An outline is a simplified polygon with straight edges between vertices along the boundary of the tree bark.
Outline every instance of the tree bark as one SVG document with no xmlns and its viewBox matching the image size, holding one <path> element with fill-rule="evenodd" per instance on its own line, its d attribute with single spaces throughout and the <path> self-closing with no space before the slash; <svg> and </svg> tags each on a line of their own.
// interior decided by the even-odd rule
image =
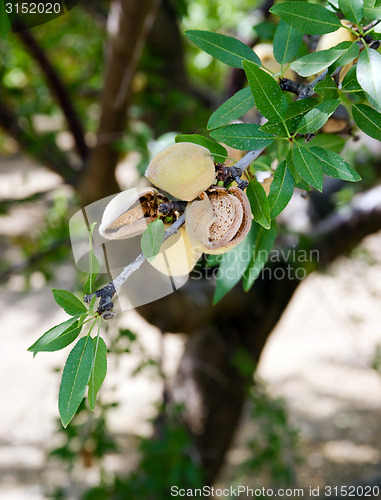
<svg viewBox="0 0 381 500">
<path fill-rule="evenodd" d="M 101 99 L 101 112 L 100 123 L 97 135 L 97 142 L 91 154 L 88 165 L 79 183 L 78 190 L 84 205 L 106 196 L 114 193 L 119 190 L 115 177 L 115 170 L 119 155 L 115 143 L 123 137 L 130 94 L 130 86 L 142 48 L 145 39 L 153 21 L 159 0 L 114 0 L 111 5 L 108 21 L 108 28 L 107 63 L 104 88 Z"/>
</svg>

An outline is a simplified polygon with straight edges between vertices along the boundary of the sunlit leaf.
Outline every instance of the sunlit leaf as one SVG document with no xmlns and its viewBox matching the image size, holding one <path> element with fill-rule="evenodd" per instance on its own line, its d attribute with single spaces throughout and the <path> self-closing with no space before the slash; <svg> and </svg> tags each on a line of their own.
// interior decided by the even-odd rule
<svg viewBox="0 0 381 500">
<path fill-rule="evenodd" d="M 210 132 L 211 137 L 228 145 L 234 148 L 242 150 L 253 150 L 265 147 L 272 143 L 274 138 L 268 134 L 258 129 L 261 127 L 255 124 L 243 124 L 233 124 L 225 126 Z"/>
<path fill-rule="evenodd" d="M 360 24 L 364 14 L 363 4 L 363 0 L 339 0 L 339 5 L 340 9 L 348 20 L 356 24 Z"/>
<path fill-rule="evenodd" d="M 320 103 L 320 99 L 314 98 L 307 98 L 289 103 L 287 109 L 285 116 L 285 122 L 290 132 L 295 131 L 301 119 L 305 113 L 316 106 Z M 268 122 L 261 127 L 263 131 L 271 134 L 282 135 L 287 135 L 282 121 L 275 122 L 277 123 Z"/>
<path fill-rule="evenodd" d="M 91 410 L 95 410 L 96 397 L 103 382 L 105 378 L 107 370 L 107 347 L 103 339 L 99 336 L 93 339 L 93 347 L 94 351 L 93 358 L 93 364 L 90 377 L 88 384 L 88 396 L 89 406 Z"/>
<path fill-rule="evenodd" d="M 292 158 L 293 164 L 296 170 L 301 177 L 303 179 L 318 190 L 322 192 L 323 178 L 323 174 L 322 169 L 319 162 L 315 156 L 308 149 L 302 148 L 296 142 L 292 150 Z"/>
<path fill-rule="evenodd" d="M 273 50 L 275 59 L 281 64 L 288 62 L 296 55 L 301 45 L 303 38 L 303 33 L 296 29 L 282 20 L 281 19 L 276 29 L 275 36 L 273 42 Z"/>
<path fill-rule="evenodd" d="M 379 3 L 375 0 L 364 0 L 364 15 L 365 19 L 369 20 L 369 21 L 381 19 L 381 7 Z"/>
<path fill-rule="evenodd" d="M 319 146 L 337 153 L 340 153 L 344 147 L 346 142 L 344 138 L 337 134 L 328 134 L 320 133 L 312 140 L 306 143 L 304 143 L 304 147 L 309 149 L 312 147 Z"/>
<path fill-rule="evenodd" d="M 353 106 L 353 117 L 358 127 L 362 130 L 368 135 L 380 141 L 381 141 L 381 114 L 372 108 L 365 105 L 359 104 Z"/>
<path fill-rule="evenodd" d="M 56 302 L 65 312 L 72 316 L 77 316 L 87 312 L 87 308 L 85 306 L 75 295 L 70 292 L 66 290 L 52 289 L 53 295 Z"/>
<path fill-rule="evenodd" d="M 74 416 L 84 396 L 89 379 L 93 362 L 93 342 L 91 337 L 87 336 L 80 339 L 70 353 L 65 365 L 62 376 L 59 393 L 59 410 L 62 424 L 65 428 Z"/>
<path fill-rule="evenodd" d="M 338 97 L 338 91 L 337 86 L 334 81 L 330 76 L 327 76 L 327 77 L 316 85 L 314 89 L 316 93 L 322 96 L 324 100 L 328 100 L 337 99 Z"/>
<path fill-rule="evenodd" d="M 259 65 L 262 63 L 259 58 L 251 48 L 235 38 L 221 34 L 207 31 L 197 30 L 189 30 L 184 33 L 186 34 L 187 38 L 200 48 L 214 57 L 219 60 L 230 66 L 238 68 L 242 68 L 242 61 L 247 60 Z"/>
<path fill-rule="evenodd" d="M 287 1 L 271 7 L 270 12 L 277 15 L 283 20 L 295 28 L 306 34 L 315 35 L 323 34 L 335 31 L 342 26 L 336 15 L 332 12 L 319 5 L 305 2 Z"/>
<path fill-rule="evenodd" d="M 357 78 L 358 82 L 362 88 L 376 103 L 377 107 L 381 107 L 381 55 L 375 50 L 370 48 L 366 45 L 364 50 L 360 54 L 357 65 Z"/>
<path fill-rule="evenodd" d="M 270 211 L 270 207 L 268 199 L 265 191 L 262 185 L 255 178 L 251 179 L 247 188 L 246 193 L 249 199 L 252 212 L 255 221 L 257 222 L 266 229 L 270 228 L 271 222 Z"/>
<path fill-rule="evenodd" d="M 245 88 L 240 90 L 230 98 L 223 103 L 210 117 L 207 126 L 208 130 L 214 129 L 231 123 L 232 121 L 241 117 L 250 109 L 255 105 L 254 99 L 250 87 Z"/>
<path fill-rule="evenodd" d="M 297 133 L 302 134 L 306 134 L 314 132 L 322 127 L 340 104 L 340 100 L 332 100 L 323 102 L 307 113 L 302 118 L 297 129 Z"/>
<path fill-rule="evenodd" d="M 340 57 L 344 54 L 345 50 L 328 49 L 326 50 L 322 50 L 308 54 L 298 59 L 291 64 L 291 69 L 292 69 L 301 76 L 305 77 L 313 75 L 322 71 L 327 68 Z"/>
<path fill-rule="evenodd" d="M 213 157 L 216 162 L 224 163 L 228 156 L 227 150 L 220 144 L 209 138 L 196 134 L 180 134 L 175 137 L 175 142 L 189 142 L 200 145 L 205 147 L 209 150 Z"/>
<path fill-rule="evenodd" d="M 287 167 L 286 161 L 281 162 L 275 170 L 274 178 L 271 184 L 268 199 L 271 211 L 270 214 L 272 220 L 279 215 L 287 205 L 291 199 L 293 193 L 295 181 Z"/>
<path fill-rule="evenodd" d="M 284 117 L 287 109 L 287 102 L 285 97 L 277 82 L 266 72 L 254 64 L 249 62 L 244 61 L 243 64 L 254 98 L 256 106 L 263 116 L 271 121 L 278 121 Z"/>
<path fill-rule="evenodd" d="M 347 181 L 356 182 L 362 179 L 360 176 L 348 163 L 343 160 L 340 156 L 333 152 L 319 147 L 313 147 L 309 149 L 310 154 L 318 161 L 324 173 L 329 176 Z"/>
<path fill-rule="evenodd" d="M 33 344 L 27 350 L 33 352 L 34 357 L 39 351 L 51 351 L 50 347 L 62 334 L 65 338 L 66 335 L 70 336 L 72 332 L 77 330 L 78 326 L 78 317 L 74 317 L 62 323 L 55 326 L 46 332 Z"/>
<path fill-rule="evenodd" d="M 356 71 L 357 73 L 357 65 L 352 67 L 345 76 L 342 83 L 342 90 L 345 91 L 351 91 L 355 90 L 362 91 L 362 89 L 357 80 Z"/>
</svg>

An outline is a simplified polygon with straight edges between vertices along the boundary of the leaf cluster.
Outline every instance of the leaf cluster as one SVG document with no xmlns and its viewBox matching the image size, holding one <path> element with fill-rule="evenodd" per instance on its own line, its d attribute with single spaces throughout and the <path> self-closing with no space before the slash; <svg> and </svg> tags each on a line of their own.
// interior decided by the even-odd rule
<svg viewBox="0 0 381 500">
<path fill-rule="evenodd" d="M 289 1 L 278 3 L 269 10 L 280 19 L 273 38 L 273 54 L 280 67 L 279 74 L 273 74 L 263 66 L 254 50 L 235 38 L 220 33 L 198 30 L 186 31 L 188 39 L 218 60 L 234 68 L 243 68 L 249 84 L 224 102 L 210 117 L 207 125 L 210 137 L 216 141 L 210 145 L 210 139 L 182 135 L 178 140 L 196 141 L 209 148 L 217 161 L 221 161 L 220 143 L 242 151 L 268 149 L 246 172 L 249 179 L 247 191 L 255 223 L 250 233 L 241 245 L 218 259 L 219 270 L 215 298 L 216 303 L 242 278 L 245 291 L 254 283 L 249 277 L 249 269 L 261 269 L 265 263 L 257 255 L 266 255 L 273 245 L 276 234 L 275 218 L 279 216 L 291 199 L 295 188 L 323 190 L 324 175 L 351 182 L 361 181 L 361 176 L 339 154 L 346 141 L 342 137 L 323 133 L 323 128 L 339 106 L 344 107 L 357 127 L 373 138 L 381 140 L 381 56 L 371 41 L 377 30 L 377 23 L 381 18 L 381 7 L 376 0 L 341 0 L 324 6 L 308 2 Z M 315 51 L 298 58 L 304 34 L 321 36 L 345 29 L 349 31 L 351 40 L 338 43 L 330 49 Z M 280 84 L 288 67 L 301 77 L 308 77 L 324 71 L 323 76 L 310 83 L 298 84 L 309 90 L 305 99 L 293 100 L 290 94 L 282 90 Z M 268 194 L 254 174 L 265 167 L 273 178 Z M 253 108 L 266 120 L 261 124 L 243 122 L 243 116 Z M 338 77 L 344 65 L 351 68 L 340 83 Z M 249 262 L 240 258 L 249 249 L 252 256 Z M 346 17 L 351 23 L 340 23 L 340 15 Z M 271 152 L 276 151 L 275 159 Z"/>
<path fill-rule="evenodd" d="M 66 290 L 53 289 L 53 295 L 57 304 L 71 317 L 67 320 L 55 326 L 46 332 L 27 349 L 32 352 L 34 357 L 40 352 L 51 352 L 63 349 L 74 342 L 80 335 L 90 325 L 86 334 L 79 339 L 69 354 L 63 370 L 59 393 L 59 410 L 62 424 L 65 428 L 75 415 L 84 397 L 86 389 L 88 388 L 88 400 L 90 409 L 95 410 L 97 394 L 105 378 L 107 369 L 107 347 L 104 341 L 100 336 L 100 318 L 94 308 L 95 298 L 91 301 L 88 308 L 72 293 Z M 85 292 L 89 293 L 93 291 L 94 283 L 99 270 L 99 264 L 92 248 L 92 236 L 95 224 L 92 225 L 89 235 L 89 271 L 88 278 L 84 286 Z M 95 324 L 99 325 L 97 335 L 91 336 Z"/>
</svg>

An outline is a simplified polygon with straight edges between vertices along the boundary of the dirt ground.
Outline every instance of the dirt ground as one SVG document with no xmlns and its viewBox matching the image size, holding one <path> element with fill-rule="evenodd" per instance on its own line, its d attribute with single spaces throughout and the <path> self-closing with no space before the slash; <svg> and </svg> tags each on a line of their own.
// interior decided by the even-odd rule
<svg viewBox="0 0 381 500">
<path fill-rule="evenodd" d="M 258 372 L 274 397 L 282 396 L 287 404 L 292 422 L 300 431 L 302 463 L 296 469 L 297 484 L 303 487 L 322 485 L 345 485 L 372 480 L 381 474 L 381 374 L 372 368 L 377 347 L 381 345 L 381 259 L 380 255 L 381 233 L 366 239 L 352 257 L 339 259 L 325 274 L 314 274 L 303 282 L 271 337 L 262 356 Z M 46 452 L 60 442 L 57 433 L 57 401 L 59 374 L 52 370 L 63 365 L 67 352 L 43 353 L 35 358 L 25 350 L 42 333 L 67 317 L 55 305 L 51 292 L 51 287 L 71 289 L 76 272 L 71 260 L 58 266 L 55 281 L 47 284 L 37 272 L 31 279 L 32 288 L 27 294 L 24 290 L 24 278 L 16 275 L 5 285 L 0 286 L 1 321 L 0 378 L 0 498 L 6 500 L 42 500 L 49 485 L 79 481 L 84 472 L 80 470 L 70 479 L 57 462 L 46 462 Z M 117 435 L 149 433 L 147 419 L 154 414 L 153 404 L 160 395 L 161 384 L 147 375 L 131 379 L 130 374 L 137 361 L 131 355 L 109 359 L 108 374 L 103 392 L 104 401 L 118 399 L 122 404 L 110 414 L 110 430 Z M 52 188 L 60 181 L 57 177 L 25 161 L 0 159 L 0 198 L 27 196 L 36 190 Z M 0 250 L 7 259 L 14 251 L 5 245 L 5 238 L 31 230 L 44 219 L 44 206 L 34 205 L 14 210 L 10 216 L 0 217 Z M 159 333 L 133 311 L 123 314 L 122 322 L 140 335 L 148 351 L 157 356 L 159 345 Z M 165 340 L 166 372 L 173 373 L 183 348 L 183 337 L 167 335 Z M 244 420 L 234 448 L 229 455 L 229 462 L 218 483 L 224 485 L 231 469 L 241 460 L 242 442 L 253 429 Z M 109 456 L 106 462 L 110 470 L 120 470 L 123 462 L 116 456 Z M 89 485 L 96 481 L 96 474 L 87 469 L 86 476 Z M 127 449 L 122 461 L 130 457 Z"/>
</svg>

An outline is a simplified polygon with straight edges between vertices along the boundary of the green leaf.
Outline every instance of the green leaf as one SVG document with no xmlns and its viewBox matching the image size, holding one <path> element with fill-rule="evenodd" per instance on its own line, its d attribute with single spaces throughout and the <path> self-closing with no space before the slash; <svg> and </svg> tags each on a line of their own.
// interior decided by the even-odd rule
<svg viewBox="0 0 381 500">
<path fill-rule="evenodd" d="M 290 67 L 293 70 L 301 76 L 305 77 L 313 75 L 322 71 L 329 67 L 331 64 L 344 54 L 345 50 L 328 49 L 326 50 L 322 50 L 308 54 L 298 59 L 292 63 Z"/>
<path fill-rule="evenodd" d="M 241 117 L 250 109 L 255 105 L 254 99 L 250 87 L 245 88 L 240 90 L 220 106 L 210 117 L 207 126 L 208 130 L 210 130 L 229 124 L 234 120 Z"/>
<path fill-rule="evenodd" d="M 375 50 L 365 46 L 365 48 L 360 54 L 357 65 L 357 78 L 358 82 L 364 91 L 374 100 L 378 107 L 381 107 L 381 55 Z"/>
<path fill-rule="evenodd" d="M 261 62 L 259 58 L 251 48 L 235 38 L 221 34 L 207 31 L 197 30 L 189 30 L 184 33 L 194 44 L 217 59 L 230 66 L 237 68 L 242 68 L 242 61 L 245 60 L 253 62 L 255 64 L 261 65 Z"/>
<path fill-rule="evenodd" d="M 293 59 L 297 53 L 301 45 L 303 38 L 303 33 L 297 30 L 282 20 L 281 19 L 276 29 L 275 36 L 273 42 L 273 50 L 275 59 L 282 65 L 287 62 Z"/>
<path fill-rule="evenodd" d="M 302 134 L 308 134 L 320 129 L 328 120 L 341 102 L 338 100 L 333 100 L 329 101 L 326 101 L 320 104 L 316 107 L 308 112 L 301 120 L 297 129 L 297 133 Z"/>
<path fill-rule="evenodd" d="M 252 258 L 243 278 L 243 285 L 245 292 L 249 291 L 255 281 L 258 277 L 269 257 L 269 254 L 274 244 L 277 233 L 277 228 L 274 220 L 270 229 L 265 229 L 261 226 L 255 223 L 256 231 L 256 238 Z"/>
<path fill-rule="evenodd" d="M 52 289 L 53 295 L 56 302 L 65 312 L 72 316 L 77 316 L 87 312 L 87 308 L 85 306 L 77 297 L 70 292 L 66 290 Z"/>
<path fill-rule="evenodd" d="M 351 62 L 358 57 L 360 49 L 356 41 L 352 42 L 346 41 L 348 42 L 342 42 L 334 47 L 337 50 L 344 50 L 344 53 L 340 57 L 335 63 L 334 67 L 344 66 Z"/>
<path fill-rule="evenodd" d="M 353 106 L 353 117 L 358 127 L 368 135 L 380 141 L 381 141 L 381 113 L 377 112 L 372 108 L 365 105 L 359 104 Z"/>
<path fill-rule="evenodd" d="M 373 20 L 377 20 L 381 19 L 381 8 L 376 0 L 364 0 L 364 18 L 370 21 Z"/>
<path fill-rule="evenodd" d="M 148 225 L 143 234 L 141 240 L 141 248 L 143 253 L 147 260 L 153 259 L 160 251 L 161 246 L 163 242 L 165 230 L 163 221 L 158 219 Z"/>
<path fill-rule="evenodd" d="M 318 35 L 332 32 L 342 27 L 340 22 L 336 15 L 332 12 L 319 5 L 304 2 L 292 1 L 288 1 L 271 7 L 270 12 L 277 15 L 283 20 L 303 33 L 311 35 Z"/>
<path fill-rule="evenodd" d="M 257 178 L 252 178 L 250 181 L 246 191 L 247 196 L 248 196 L 254 220 L 266 229 L 270 228 L 271 224 L 270 209 L 270 205 L 265 191 L 263 187 L 256 179 Z"/>
<path fill-rule="evenodd" d="M 340 153 L 344 147 L 346 142 L 343 138 L 336 134 L 329 134 L 319 133 L 317 137 L 303 145 L 305 148 L 309 149 L 312 147 L 319 146 L 337 153 Z"/>
<path fill-rule="evenodd" d="M 272 220 L 280 214 L 290 201 L 294 190 L 294 179 L 287 167 L 286 161 L 281 162 L 275 170 L 274 178 L 271 184 L 268 199 L 271 211 L 270 214 Z"/>
<path fill-rule="evenodd" d="M 338 92 L 336 84 L 330 76 L 327 76 L 327 77 L 316 85 L 314 90 L 318 94 L 322 96 L 324 100 L 328 100 L 337 99 L 338 95 Z"/>
<path fill-rule="evenodd" d="M 52 352 L 64 349 L 66 347 L 72 343 L 78 337 L 81 332 L 83 324 L 83 320 L 80 318 L 79 320 L 61 334 L 54 340 L 44 345 L 39 348 L 39 352 Z"/>
<path fill-rule="evenodd" d="M 242 277 L 250 262 L 250 257 L 252 253 L 252 249 L 255 243 L 256 233 L 256 228 L 253 224 L 248 234 L 242 242 L 234 248 L 221 256 L 220 264 L 217 273 L 216 287 L 213 299 L 213 304 L 215 304 L 221 300 L 239 281 Z"/>
<path fill-rule="evenodd" d="M 360 176 L 348 163 L 343 160 L 340 156 L 333 152 L 319 147 L 313 147 L 309 149 L 309 151 L 319 163 L 325 174 L 332 177 L 352 182 L 356 182 L 361 180 Z"/>
<path fill-rule="evenodd" d="M 357 70 L 357 65 L 354 66 L 353 65 L 345 76 L 342 83 L 342 90 L 345 91 L 350 91 L 355 90 L 362 91 L 362 89 L 359 84 L 357 80 L 356 72 Z"/>
<path fill-rule="evenodd" d="M 305 113 L 316 106 L 320 103 L 320 99 L 312 98 L 303 99 L 289 103 L 288 106 L 285 117 L 285 122 L 290 132 L 295 131 L 301 119 Z M 261 127 L 260 129 L 267 133 L 279 135 L 287 135 L 282 121 L 275 122 L 277 123 L 268 122 Z"/>
<path fill-rule="evenodd" d="M 295 180 L 295 187 L 299 189 L 307 191 L 311 191 L 311 186 L 305 181 L 301 179 L 299 182 L 296 182 Z M 291 172 L 291 169 L 290 170 Z M 294 178 L 294 175 L 293 176 Z"/>
<path fill-rule="evenodd" d="M 59 411 L 62 424 L 65 429 L 75 414 L 83 398 L 89 380 L 93 362 L 93 351 L 92 338 L 88 336 L 80 339 L 69 354 L 63 371 L 59 393 Z"/>
<path fill-rule="evenodd" d="M 263 21 L 253 26 L 253 29 L 259 39 L 260 38 L 266 40 L 272 41 L 274 37 L 276 29 L 276 28 L 272 22 L 267 21 Z"/>
<path fill-rule="evenodd" d="M 100 266 L 98 261 L 93 250 L 92 241 L 93 234 L 96 223 L 95 221 L 90 227 L 89 236 L 89 272 L 87 280 L 84 285 L 84 290 L 87 295 L 93 293 L 93 287 L 99 272 Z"/>
<path fill-rule="evenodd" d="M 206 263 L 206 267 L 210 268 L 214 267 L 218 267 L 218 266 L 222 260 L 223 254 L 218 255 L 206 254 L 205 253 Z"/>
<path fill-rule="evenodd" d="M 78 328 L 78 318 L 74 317 L 62 323 L 55 326 L 46 332 L 33 344 L 26 350 L 33 352 L 33 356 L 36 356 L 37 353 L 41 351 L 51 351 L 50 347 L 58 338 L 62 336 L 66 337 L 66 333 L 70 337 L 71 333 Z"/>
<path fill-rule="evenodd" d="M 175 136 L 175 142 L 189 142 L 200 145 L 205 147 L 209 150 L 213 157 L 215 162 L 224 163 L 228 157 L 227 150 L 220 144 L 210 139 L 197 134 L 183 134 Z"/>
<path fill-rule="evenodd" d="M 292 160 L 295 168 L 299 175 L 312 186 L 316 188 L 317 190 L 322 191 L 323 179 L 323 174 L 322 169 L 319 163 L 314 155 L 308 149 L 302 148 L 296 142 L 292 150 Z"/>
<path fill-rule="evenodd" d="M 95 410 L 96 398 L 99 390 L 105 378 L 107 370 L 107 347 L 103 339 L 99 336 L 93 339 L 93 347 L 94 351 L 93 358 L 93 364 L 89 381 L 88 385 L 89 387 L 88 392 L 88 396 L 89 406 L 91 410 Z"/>
<path fill-rule="evenodd" d="M 247 76 L 254 98 L 257 108 L 264 117 L 271 121 L 279 121 L 284 117 L 287 109 L 287 101 L 277 82 L 266 72 L 254 64 L 249 62 L 244 61 L 243 66 Z"/>
<path fill-rule="evenodd" d="M 345 16 L 348 20 L 356 24 L 360 24 L 364 14 L 363 4 L 363 0 L 339 0 L 339 5 L 340 9 Z"/>
<path fill-rule="evenodd" d="M 267 146 L 273 142 L 274 138 L 266 133 L 259 130 L 260 126 L 253 124 L 234 124 L 225 126 L 210 132 L 211 137 L 228 145 L 234 148 L 242 150 L 253 150 L 262 148 Z"/>
</svg>

